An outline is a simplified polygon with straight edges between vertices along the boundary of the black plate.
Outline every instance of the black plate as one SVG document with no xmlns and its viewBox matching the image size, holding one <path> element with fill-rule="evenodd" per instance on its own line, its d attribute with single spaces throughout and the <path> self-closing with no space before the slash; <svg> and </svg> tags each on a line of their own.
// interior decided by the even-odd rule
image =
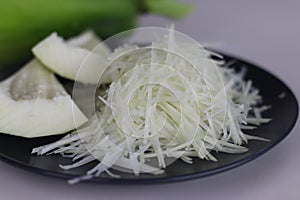
<svg viewBox="0 0 300 200">
<path fill-rule="evenodd" d="M 230 56 L 225 56 L 225 60 L 235 60 L 233 67 L 238 69 L 242 67 L 247 67 L 247 79 L 252 79 L 255 85 L 260 91 L 264 99 L 264 104 L 271 105 L 273 108 L 265 112 L 263 116 L 272 118 L 272 122 L 262 125 L 257 129 L 248 133 L 269 138 L 272 142 L 255 141 L 251 141 L 246 146 L 250 149 L 247 153 L 235 155 L 222 153 L 214 154 L 217 158 L 218 162 L 205 161 L 198 159 L 194 159 L 194 164 L 190 165 L 178 160 L 167 167 L 164 174 L 157 176 L 145 174 L 138 176 L 134 176 L 133 174 L 117 172 L 123 177 L 119 179 L 109 177 L 105 174 L 101 177 L 93 179 L 90 181 L 104 183 L 132 183 L 136 184 L 145 183 L 159 183 L 180 181 L 208 176 L 228 170 L 246 163 L 254 159 L 263 154 L 272 148 L 286 137 L 292 129 L 297 119 L 298 113 L 298 106 L 296 98 L 289 88 L 280 80 L 266 71 L 252 64 Z M 62 136 L 55 136 L 30 139 L 6 135 L 0 133 L 0 157 L 3 161 L 18 167 L 42 174 L 69 179 L 84 174 L 87 169 L 91 168 L 94 163 L 88 165 L 77 169 L 66 171 L 63 170 L 57 165 L 71 163 L 70 159 L 64 158 L 58 155 L 42 156 L 31 155 L 32 148 L 58 140 Z M 0 72 L 0 78 L 5 77 L 11 73 L 12 69 L 2 70 Z M 284 98 L 279 98 L 280 94 L 284 94 Z"/>
</svg>

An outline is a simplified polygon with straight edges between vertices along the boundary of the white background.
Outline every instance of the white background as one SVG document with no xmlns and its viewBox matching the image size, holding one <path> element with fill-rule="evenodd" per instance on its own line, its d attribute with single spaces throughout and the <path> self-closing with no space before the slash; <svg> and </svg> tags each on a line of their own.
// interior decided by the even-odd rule
<svg viewBox="0 0 300 200">
<path fill-rule="evenodd" d="M 27 200 L 29 199 L 36 200 L 52 199 L 59 200 L 120 199 L 124 200 L 145 199 L 222 199 L 226 200 L 255 199 L 278 199 L 295 200 L 300 198 L 300 146 L 299 123 L 297 123 L 290 136 L 272 150 L 258 159 L 238 168 L 213 176 L 196 180 L 170 184 L 138 186 L 127 185 L 79 184 L 70 186 L 63 180 L 44 176 L 24 171 L 0 162 L 0 199 L 6 200 L 15 199 Z M 195 4 L 194 13 L 185 19 L 176 23 L 176 29 L 201 42 L 206 42 L 219 44 L 215 48 L 252 61 L 271 71 L 289 85 L 299 100 L 300 96 L 299 60 L 300 56 L 300 0 L 253 0 L 249 1 L 241 0 L 189 0 Z M 164 27 L 172 21 L 156 17 L 145 16 L 140 19 L 140 26 L 159 26 Z"/>
</svg>

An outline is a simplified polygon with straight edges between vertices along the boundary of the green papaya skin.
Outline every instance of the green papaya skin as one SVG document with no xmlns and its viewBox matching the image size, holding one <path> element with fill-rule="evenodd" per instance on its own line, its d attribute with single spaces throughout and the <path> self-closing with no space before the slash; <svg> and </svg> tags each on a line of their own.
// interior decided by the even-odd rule
<svg viewBox="0 0 300 200">
<path fill-rule="evenodd" d="M 103 39 L 125 30 L 135 28 L 137 16 L 140 11 L 154 12 L 156 14 L 162 14 L 171 17 L 181 17 L 187 13 L 188 5 L 171 0 L 42 0 L 28 0 L 24 1 L 16 0 L 10 0 L 8 1 L 1 1 L 0 12 L 0 67 L 16 65 L 23 63 L 33 56 L 30 51 L 33 46 L 52 32 L 56 32 L 65 38 L 74 36 L 87 29 L 92 29 Z M 157 9 L 160 4 L 165 5 L 167 1 L 167 5 L 165 9 Z M 182 15 L 178 15 L 178 6 L 182 7 Z M 174 12 L 170 11 L 174 6 Z"/>
<path fill-rule="evenodd" d="M 135 20 L 137 15 L 135 5 L 133 0 L 82 0 L 53 0 L 49 1 L 31 0 L 24 1 L 14 0 L 2 2 L 0 13 L 0 66 L 6 66 L 16 64 L 23 62 L 31 57 L 31 47 L 38 42 L 54 31 L 66 38 L 76 35 L 88 28 L 93 29 L 103 38 L 105 38 L 124 30 L 135 27 Z"/>
</svg>

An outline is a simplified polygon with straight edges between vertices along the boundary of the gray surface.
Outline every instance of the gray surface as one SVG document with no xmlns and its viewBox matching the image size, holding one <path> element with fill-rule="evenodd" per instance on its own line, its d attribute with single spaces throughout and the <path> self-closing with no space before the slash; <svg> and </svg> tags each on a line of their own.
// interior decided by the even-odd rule
<svg viewBox="0 0 300 200">
<path fill-rule="evenodd" d="M 269 153 L 246 165 L 218 175 L 197 180 L 173 184 L 142 186 L 124 186 L 81 184 L 70 186 L 65 181 L 38 175 L 15 168 L 0 162 L 0 199 L 6 200 L 13 199 L 53 199 L 57 200 L 98 199 L 195 199 L 250 199 L 286 199 L 290 200 L 299 198 L 300 172 L 299 174 L 300 158 L 299 154 L 300 148 L 299 122 L 298 122 L 291 135 L 283 142 Z M 216 48 L 241 57 L 259 64 L 279 77 L 290 86 L 300 100 L 299 58 L 300 48 L 300 1 L 296 0 L 267 0 L 244 1 L 238 0 L 229 0 L 225 1 L 219 0 L 194 0 L 196 7 L 195 12 L 187 18 L 177 23 L 177 30 L 187 34 L 200 42 L 206 42 L 219 44 Z M 155 17 L 143 17 L 140 22 L 141 26 L 160 26 L 164 27 L 171 21 Z"/>
</svg>

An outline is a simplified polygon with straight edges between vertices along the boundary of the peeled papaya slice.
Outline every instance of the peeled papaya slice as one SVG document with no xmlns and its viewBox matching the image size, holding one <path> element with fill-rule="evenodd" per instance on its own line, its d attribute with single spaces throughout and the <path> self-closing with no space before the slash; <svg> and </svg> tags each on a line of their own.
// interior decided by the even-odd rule
<svg viewBox="0 0 300 200">
<path fill-rule="evenodd" d="M 50 71 L 46 68 L 38 61 L 34 59 L 27 64 L 20 70 L 6 80 L 1 82 L 0 83 L 0 132 L 3 133 L 30 138 L 51 135 L 62 134 L 74 129 L 87 121 L 87 119 L 73 101 L 70 96 L 56 78 L 53 72 Z"/>
<path fill-rule="evenodd" d="M 79 82 L 91 84 L 97 84 L 100 78 L 105 71 L 108 62 L 107 61 L 108 54 L 110 53 L 110 49 L 102 43 L 102 44 L 93 51 L 90 51 L 102 41 L 95 35 L 91 32 L 86 32 L 81 35 L 66 42 L 60 37 L 55 33 L 53 33 L 48 37 L 33 47 L 32 51 L 36 58 L 41 62 L 48 68 L 53 71 L 57 74 L 63 77 L 71 80 L 75 80 Z M 110 82 L 109 78 L 105 79 L 101 78 L 102 83 L 106 82 Z"/>
</svg>

